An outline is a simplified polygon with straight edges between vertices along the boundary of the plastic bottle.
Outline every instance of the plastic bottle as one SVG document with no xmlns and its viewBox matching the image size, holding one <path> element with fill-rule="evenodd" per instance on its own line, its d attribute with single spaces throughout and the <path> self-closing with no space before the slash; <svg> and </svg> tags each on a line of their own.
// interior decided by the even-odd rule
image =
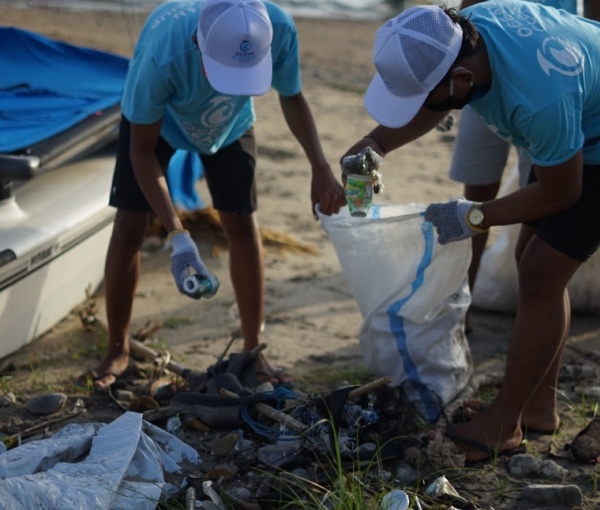
<svg viewBox="0 0 600 510">
<path fill-rule="evenodd" d="M 216 294 L 220 285 L 218 278 L 214 274 L 204 277 L 196 273 L 188 275 L 185 279 L 183 285 L 185 291 L 187 295 L 209 298 Z"/>
</svg>

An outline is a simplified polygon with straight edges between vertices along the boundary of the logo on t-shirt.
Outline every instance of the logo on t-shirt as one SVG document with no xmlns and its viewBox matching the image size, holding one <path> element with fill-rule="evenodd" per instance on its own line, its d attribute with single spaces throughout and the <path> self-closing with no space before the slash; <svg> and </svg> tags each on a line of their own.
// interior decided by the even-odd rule
<svg viewBox="0 0 600 510">
<path fill-rule="evenodd" d="M 547 37 L 542 44 L 542 48 L 537 50 L 537 60 L 543 71 L 549 76 L 551 71 L 555 71 L 566 76 L 575 76 L 579 74 L 583 71 L 584 61 L 583 55 L 579 47 L 569 42 L 556 37 Z"/>
</svg>

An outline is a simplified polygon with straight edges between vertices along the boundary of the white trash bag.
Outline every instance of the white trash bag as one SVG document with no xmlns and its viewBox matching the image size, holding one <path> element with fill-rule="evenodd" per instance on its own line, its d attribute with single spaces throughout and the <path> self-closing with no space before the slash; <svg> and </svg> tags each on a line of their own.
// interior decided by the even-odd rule
<svg viewBox="0 0 600 510">
<path fill-rule="evenodd" d="M 495 312 L 508 313 L 516 313 L 518 294 L 518 277 L 515 256 L 515 250 L 521 224 L 496 227 L 492 227 L 491 232 L 492 242 L 488 243 L 483 253 L 473 291 L 473 305 L 481 309 Z M 572 278 L 568 286 L 571 305 L 571 309 L 574 313 L 589 314 L 597 314 L 600 307 L 600 252 L 596 252 L 588 261 L 581 266 Z M 498 196 L 506 196 L 518 189 L 518 169 L 515 165 L 504 180 Z"/>
<path fill-rule="evenodd" d="M 319 214 L 322 225 L 332 241 L 350 290 L 358 305 L 364 320 L 359 333 L 360 346 L 367 367 L 375 373 L 393 377 L 392 386 L 400 386 L 423 418 L 433 423 L 439 418 L 443 408 L 463 390 L 472 373 L 472 362 L 468 343 L 464 333 L 464 319 L 471 300 L 467 280 L 467 271 L 471 255 L 470 242 L 456 242 L 443 246 L 438 243 L 434 227 L 423 219 L 424 206 L 415 204 L 403 205 L 373 205 L 366 218 L 352 218 L 345 206 L 338 215 L 327 216 Z"/>
</svg>

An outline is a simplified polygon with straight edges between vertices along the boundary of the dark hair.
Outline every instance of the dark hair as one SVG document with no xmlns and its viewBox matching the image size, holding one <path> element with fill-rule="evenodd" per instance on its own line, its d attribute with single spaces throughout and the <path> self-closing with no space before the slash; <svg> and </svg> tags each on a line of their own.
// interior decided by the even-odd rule
<svg viewBox="0 0 600 510">
<path fill-rule="evenodd" d="M 463 36 L 461 47 L 457 56 L 446 75 L 441 79 L 438 85 L 447 81 L 449 81 L 454 67 L 456 63 L 475 54 L 480 49 L 482 40 L 479 33 L 468 17 L 461 15 L 456 8 L 439 7 L 450 17 L 452 21 L 460 26 L 462 30 Z"/>
<path fill-rule="evenodd" d="M 445 13 L 450 17 L 452 21 L 460 26 L 463 32 L 463 38 L 461 48 L 455 62 L 457 62 L 474 54 L 478 51 L 481 45 L 481 38 L 477 30 L 468 17 L 461 15 L 456 8 L 446 8 L 442 7 Z"/>
</svg>

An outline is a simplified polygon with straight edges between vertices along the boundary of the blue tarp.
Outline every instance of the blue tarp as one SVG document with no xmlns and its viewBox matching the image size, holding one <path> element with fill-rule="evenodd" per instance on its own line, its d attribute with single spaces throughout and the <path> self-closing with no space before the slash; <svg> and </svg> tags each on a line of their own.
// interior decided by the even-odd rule
<svg viewBox="0 0 600 510">
<path fill-rule="evenodd" d="M 72 127 L 92 115 L 119 103 L 121 97 L 129 59 L 117 55 L 56 41 L 28 31 L 11 27 L 0 27 L 0 121 L 0 153 L 15 152 L 47 139 Z"/>
<path fill-rule="evenodd" d="M 0 26 L 0 154 L 17 153 L 74 127 L 86 119 L 104 110 L 119 104 L 128 67 L 128 59 L 114 54 L 57 41 L 23 29 Z M 192 184 L 202 176 L 202 167 L 198 156 L 177 151 L 169 167 L 179 166 L 179 171 L 169 172 L 168 179 L 173 200 L 176 206 L 190 210 L 201 208 L 203 204 Z"/>
</svg>

